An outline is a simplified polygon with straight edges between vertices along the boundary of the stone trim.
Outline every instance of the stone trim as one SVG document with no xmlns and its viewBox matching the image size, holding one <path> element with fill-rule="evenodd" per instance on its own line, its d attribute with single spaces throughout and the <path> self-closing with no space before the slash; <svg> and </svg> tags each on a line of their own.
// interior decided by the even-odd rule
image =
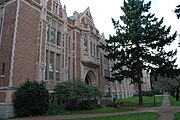
<svg viewBox="0 0 180 120">
<path fill-rule="evenodd" d="M 38 4 L 33 4 L 35 2 L 31 1 L 33 2 L 32 4 L 30 1 L 20 0 L 20 1 L 25 3 L 25 4 L 29 5 L 33 8 L 38 11 L 41 11 L 42 8 L 43 7 Z M 36 6 L 38 5 L 39 7 Z"/>
<path fill-rule="evenodd" d="M 12 103 L 8 104 L 9 103 L 0 103 L 0 114 L 1 118 L 7 118 L 14 117 L 15 116 L 14 107 Z"/>
<path fill-rule="evenodd" d="M 4 17 L 5 10 L 5 6 L 3 6 L 3 15 L 2 13 L 3 18 L 1 22 L 2 22 L 2 24 L 0 34 L 0 43 L 1 45 L 2 33 L 3 29 Z"/>
<path fill-rule="evenodd" d="M 20 0 L 17 0 L 17 7 L 16 16 L 15 25 L 14 32 L 13 45 L 12 51 L 11 62 L 10 75 L 10 79 L 9 77 L 10 81 L 9 82 L 9 86 L 12 87 L 12 83 L 13 71 L 14 57 L 15 50 L 16 38 L 17 30 L 18 22 L 19 12 L 20 4 Z"/>
</svg>

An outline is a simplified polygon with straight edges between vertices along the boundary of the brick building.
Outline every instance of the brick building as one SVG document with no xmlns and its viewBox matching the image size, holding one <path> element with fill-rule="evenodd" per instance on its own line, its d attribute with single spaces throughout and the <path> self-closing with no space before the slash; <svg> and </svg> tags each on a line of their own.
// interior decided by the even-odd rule
<svg viewBox="0 0 180 120">
<path fill-rule="evenodd" d="M 94 84 L 100 87 L 104 93 L 110 93 L 113 97 L 124 98 L 132 96 L 135 91 L 134 85 L 129 85 L 130 80 L 124 80 L 121 84 L 117 82 L 111 83 L 105 80 L 105 76 L 110 76 L 110 63 L 103 52 L 97 47 L 101 43 L 105 43 L 105 39 L 104 35 L 99 33 L 98 29 L 95 27 L 89 7 L 84 12 L 80 13 L 75 11 L 73 15 L 67 18 L 66 6 L 62 6 L 59 0 L 1 0 L 0 3 L 0 117 L 10 117 L 14 116 L 13 102 L 12 102 L 15 95 L 16 88 L 26 81 L 29 80 L 33 81 L 44 82 L 51 93 L 56 83 L 75 78 L 80 78 L 88 84 Z M 145 89 L 150 91 L 150 86 L 149 75 L 145 73 L 146 83 Z"/>
</svg>

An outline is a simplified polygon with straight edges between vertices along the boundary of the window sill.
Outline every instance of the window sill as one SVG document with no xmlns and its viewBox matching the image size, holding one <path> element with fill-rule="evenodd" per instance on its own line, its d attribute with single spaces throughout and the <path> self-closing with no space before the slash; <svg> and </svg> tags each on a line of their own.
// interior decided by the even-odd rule
<svg viewBox="0 0 180 120">
<path fill-rule="evenodd" d="M 6 76 L 2 75 L 1 74 L 1 78 L 4 78 Z"/>
</svg>

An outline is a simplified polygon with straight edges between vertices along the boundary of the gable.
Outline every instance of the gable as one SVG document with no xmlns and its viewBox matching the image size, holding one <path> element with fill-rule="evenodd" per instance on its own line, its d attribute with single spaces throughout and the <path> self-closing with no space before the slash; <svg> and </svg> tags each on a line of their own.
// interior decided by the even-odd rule
<svg viewBox="0 0 180 120">
<path fill-rule="evenodd" d="M 81 22 L 84 24 L 88 24 L 92 26 L 94 26 L 94 22 L 90 11 L 89 7 L 82 13 L 80 13 L 81 17 Z"/>
</svg>

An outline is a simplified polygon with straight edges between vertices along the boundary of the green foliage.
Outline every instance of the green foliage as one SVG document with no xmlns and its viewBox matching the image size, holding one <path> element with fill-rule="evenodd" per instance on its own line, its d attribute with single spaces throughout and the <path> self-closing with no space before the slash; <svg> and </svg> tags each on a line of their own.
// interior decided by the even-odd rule
<svg viewBox="0 0 180 120">
<path fill-rule="evenodd" d="M 177 16 L 178 20 L 180 17 L 180 5 L 179 5 L 177 6 L 176 7 L 175 12 Z"/>
<path fill-rule="evenodd" d="M 123 103 L 123 105 L 128 106 L 129 106 L 133 107 L 134 105 L 134 107 L 137 106 L 138 106 L 138 97 L 134 96 L 136 97 L 133 97 L 125 99 L 120 100 L 118 101 Z M 144 102 L 143 107 L 154 107 L 154 97 L 152 96 L 144 96 L 143 99 Z M 161 105 L 163 100 L 163 96 L 155 96 L 156 105 L 159 106 Z"/>
<path fill-rule="evenodd" d="M 154 95 L 153 91 L 143 91 L 143 96 L 154 96 Z"/>
<path fill-rule="evenodd" d="M 142 76 L 142 69 L 152 69 L 156 66 L 157 67 L 162 69 L 160 70 L 165 70 L 171 67 L 174 67 L 175 59 L 169 60 L 175 56 L 177 51 L 173 51 L 165 52 L 164 46 L 169 45 L 174 41 L 177 35 L 176 31 L 173 35 L 169 35 L 170 33 L 171 27 L 166 28 L 163 24 L 163 18 L 158 21 L 154 14 L 148 12 L 150 8 L 151 2 L 146 3 L 148 4 L 143 4 L 143 1 L 139 0 L 124 0 L 124 6 L 121 8 L 125 15 L 120 16 L 121 23 L 112 19 L 112 21 L 116 30 L 116 36 L 110 36 L 109 40 L 107 40 L 107 46 L 102 45 L 102 48 L 108 52 L 108 58 L 111 60 L 116 61 L 112 69 L 112 77 L 109 79 L 113 81 L 116 80 L 121 81 L 125 78 L 132 78 L 132 83 L 137 83 L 140 76 Z M 124 66 L 126 66 L 126 70 Z"/>
<path fill-rule="evenodd" d="M 175 114 L 176 120 L 180 120 L 180 112 L 176 113 Z"/>
<path fill-rule="evenodd" d="M 97 118 L 83 118 L 77 120 L 158 120 L 158 113 L 156 113 L 150 112 L 152 113 L 148 112 L 150 113 L 139 113 L 126 115 L 114 116 L 99 117 Z M 75 118 L 74 120 L 76 120 Z"/>
<path fill-rule="evenodd" d="M 143 96 L 151 96 L 163 94 L 163 93 L 157 90 L 153 90 L 151 91 L 143 91 Z"/>
<path fill-rule="evenodd" d="M 97 100 L 84 100 L 80 102 L 78 106 L 79 109 L 82 110 L 88 110 L 97 108 L 101 108 L 101 106 L 99 105 L 97 105 Z"/>
<path fill-rule="evenodd" d="M 100 98 L 102 97 L 102 93 L 100 89 L 99 88 L 99 87 L 92 85 L 88 85 L 88 90 L 87 97 L 88 99 L 95 98 L 95 99 Z"/>
<path fill-rule="evenodd" d="M 120 21 L 115 21 L 117 20 L 112 19 L 113 24 L 116 31 L 116 35 L 112 36 L 106 41 L 107 45 L 102 44 L 101 48 L 103 48 L 108 54 L 107 56 L 110 60 L 115 61 L 112 70 L 112 77 L 109 78 L 110 81 L 114 81 L 116 80 L 121 82 L 125 78 L 131 78 L 133 84 L 138 82 L 138 87 L 139 95 L 140 99 L 139 104 L 143 104 L 142 99 L 141 78 L 143 75 L 142 71 L 145 70 L 151 71 L 155 68 L 156 73 L 164 75 L 171 69 L 178 66 L 175 65 L 176 59 L 173 57 L 177 54 L 177 50 L 173 51 L 166 51 L 164 46 L 168 46 L 176 39 L 177 33 L 170 35 L 171 27 L 166 27 L 163 23 L 163 18 L 159 20 L 155 16 L 155 14 L 148 13 L 151 6 L 151 1 L 144 5 L 143 0 L 124 0 L 124 4 L 121 8 L 124 13 L 120 18 Z"/>
<path fill-rule="evenodd" d="M 41 115 L 44 114 L 48 110 L 49 102 L 49 95 L 48 91 L 44 85 L 36 82 L 27 81 L 17 89 L 17 92 L 16 97 L 14 101 L 15 113 L 16 111 L 17 115 L 22 116 Z"/>
<path fill-rule="evenodd" d="M 66 106 L 66 107 L 69 106 L 72 108 L 74 107 L 72 106 L 77 107 L 78 101 L 82 100 L 84 99 L 89 100 L 93 98 L 95 98 L 93 99 L 99 98 L 101 97 L 101 93 L 100 89 L 96 86 L 91 85 L 87 85 L 87 84 L 80 80 L 74 79 L 76 80 L 70 80 L 57 84 L 55 88 L 55 91 L 58 103 L 59 104 Z"/>
<path fill-rule="evenodd" d="M 156 78 L 157 80 L 152 82 L 152 81 L 150 82 L 154 85 L 153 88 L 154 90 L 167 91 L 171 94 L 170 95 L 174 97 L 174 99 L 175 97 L 178 102 L 179 98 L 179 94 L 180 90 L 179 92 L 180 82 L 180 78 L 179 73 L 180 75 L 179 69 L 174 70 L 176 71 L 171 70 L 173 71 L 171 75 L 169 77 L 165 76 L 164 77 L 160 76 L 156 76 Z"/>
<path fill-rule="evenodd" d="M 124 109 L 109 107 L 103 107 L 105 108 L 101 108 L 86 110 L 79 110 L 67 111 L 63 111 L 65 112 L 58 114 L 61 115 L 67 115 L 82 114 L 92 114 L 105 113 L 120 112 L 124 112 L 133 111 L 133 109 L 122 108 Z"/>
<path fill-rule="evenodd" d="M 46 113 L 46 115 L 56 115 L 60 113 L 63 113 L 64 111 L 64 107 L 59 105 L 55 103 L 50 103 L 48 110 Z"/>
<path fill-rule="evenodd" d="M 176 99 L 171 96 L 169 96 L 169 101 L 170 99 L 171 106 L 180 106 L 180 101 L 176 101 Z"/>
</svg>

